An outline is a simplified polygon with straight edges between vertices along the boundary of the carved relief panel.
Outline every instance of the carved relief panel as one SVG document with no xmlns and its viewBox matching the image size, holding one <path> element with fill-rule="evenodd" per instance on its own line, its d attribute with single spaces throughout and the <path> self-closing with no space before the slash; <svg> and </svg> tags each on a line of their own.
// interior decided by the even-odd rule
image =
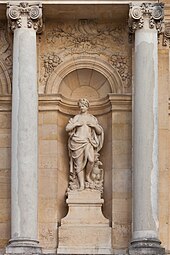
<svg viewBox="0 0 170 255">
<path fill-rule="evenodd" d="M 40 159 L 42 160 L 46 157 L 49 161 L 53 162 L 51 169 L 46 170 L 46 166 L 40 167 L 40 183 L 47 182 L 48 189 L 48 207 L 52 209 L 54 215 L 49 223 L 43 214 L 40 218 L 42 230 L 40 228 L 40 239 L 47 250 L 54 249 L 56 240 L 57 232 L 55 228 L 56 221 L 58 226 L 60 226 L 62 218 L 67 214 L 66 193 L 69 183 L 69 169 L 68 136 L 65 128 L 69 120 L 78 113 L 77 102 L 79 98 L 87 98 L 90 102 L 90 113 L 96 117 L 104 130 L 105 136 L 103 147 L 100 153 L 104 176 L 102 180 L 104 179 L 104 188 L 103 195 L 104 201 L 103 212 L 110 222 L 110 228 L 113 221 L 114 228 L 114 232 L 113 236 L 119 236 L 124 246 L 128 243 L 130 220 L 130 213 L 125 209 L 122 216 L 117 215 L 117 212 L 112 210 L 113 205 L 126 200 L 124 193 L 119 199 L 120 188 L 116 183 L 120 175 L 125 181 L 129 181 L 131 171 L 129 165 L 126 161 L 130 161 L 129 152 L 131 144 L 129 136 L 122 139 L 114 136 L 114 132 L 124 132 L 131 136 L 131 124 L 126 122 L 129 117 L 131 109 L 131 100 L 124 95 L 131 92 L 131 82 L 132 71 L 131 46 L 128 41 L 128 33 L 126 24 L 101 23 L 96 20 L 81 19 L 81 20 L 64 21 L 62 22 L 57 20 L 46 22 L 44 32 L 39 37 L 38 43 L 39 89 L 39 105 L 41 120 L 40 131 Z M 43 229 L 48 229 L 53 237 L 53 242 L 44 239 Z M 124 232 L 119 233 L 119 228 L 124 228 Z M 43 202 L 47 200 L 45 193 L 43 190 L 44 194 Z M 50 175 L 48 171 L 54 175 L 49 181 Z M 117 119 L 116 111 L 121 112 Z M 112 155 L 118 155 L 118 161 Z M 44 173 L 48 176 L 48 180 L 44 177 Z M 121 169 L 119 174 L 117 168 Z M 113 180 L 115 175 L 117 180 Z M 120 150 L 123 151 L 120 156 Z M 50 118 L 53 114 L 54 118 Z"/>
<path fill-rule="evenodd" d="M 10 36 L 7 31 L 7 24 L 4 22 L 0 21 L 0 94 L 3 95 L 11 94 L 12 68 L 12 46 L 11 40 L 12 42 L 12 36 L 10 39 Z"/>
<path fill-rule="evenodd" d="M 131 88 L 131 61 L 130 46 L 128 43 L 128 33 L 126 24 L 99 23 L 95 20 L 81 19 L 79 20 L 66 22 L 56 21 L 55 25 L 51 23 L 47 23 L 45 32 L 40 37 L 40 54 L 41 56 L 39 66 L 40 66 L 39 79 L 39 93 L 47 93 L 47 89 L 50 77 L 60 65 L 70 61 L 77 64 L 77 59 L 83 57 L 87 57 L 95 62 L 95 58 L 105 62 L 111 66 L 117 73 L 122 82 L 122 87 L 120 92 L 123 93 L 130 92 Z M 77 66 L 75 69 L 80 67 Z"/>
</svg>

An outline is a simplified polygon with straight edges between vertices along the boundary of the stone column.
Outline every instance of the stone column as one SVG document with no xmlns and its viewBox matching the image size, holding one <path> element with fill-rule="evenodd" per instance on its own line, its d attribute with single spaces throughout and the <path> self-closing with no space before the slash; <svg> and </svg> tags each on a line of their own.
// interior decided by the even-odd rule
<svg viewBox="0 0 170 255">
<path fill-rule="evenodd" d="M 135 33 L 135 53 L 134 90 L 133 121 L 134 125 L 133 130 L 133 228 L 132 241 L 129 250 L 129 254 L 134 255 L 147 254 L 164 254 L 164 249 L 160 246 L 160 242 L 158 236 L 158 229 L 159 225 L 158 218 L 158 138 L 158 51 L 157 47 L 158 41 L 158 30 L 161 29 L 161 23 L 163 19 L 163 5 L 159 4 L 143 3 L 145 4 L 133 5 L 130 6 L 130 18 L 129 23 L 131 31 Z"/>
<path fill-rule="evenodd" d="M 40 4 L 34 3 L 27 4 L 26 2 L 16 3 L 8 3 L 7 11 L 7 15 L 10 27 L 14 33 L 13 50 L 13 73 L 12 96 L 12 155 L 11 178 L 11 239 L 6 249 L 6 254 L 23 254 L 27 253 L 30 254 L 34 253 L 38 254 L 42 251 L 38 245 L 37 236 L 37 174 L 37 123 L 38 107 L 37 84 L 37 71 L 36 48 L 36 32 L 41 25 L 42 9 Z"/>
</svg>

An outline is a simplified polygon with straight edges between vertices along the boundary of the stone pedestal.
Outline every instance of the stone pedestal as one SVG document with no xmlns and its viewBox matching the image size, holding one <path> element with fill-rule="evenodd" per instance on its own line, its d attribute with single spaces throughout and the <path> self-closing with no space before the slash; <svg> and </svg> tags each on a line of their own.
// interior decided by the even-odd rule
<svg viewBox="0 0 170 255">
<path fill-rule="evenodd" d="M 101 208 L 104 201 L 101 197 L 101 193 L 99 191 L 91 190 L 84 190 L 82 191 L 72 191 L 68 193 L 68 198 L 66 201 L 68 205 L 69 209 L 68 213 L 66 217 L 62 219 L 61 224 L 59 228 L 59 246 L 56 254 L 112 254 L 111 235 L 111 229 L 109 226 L 109 220 L 103 216 Z"/>
</svg>

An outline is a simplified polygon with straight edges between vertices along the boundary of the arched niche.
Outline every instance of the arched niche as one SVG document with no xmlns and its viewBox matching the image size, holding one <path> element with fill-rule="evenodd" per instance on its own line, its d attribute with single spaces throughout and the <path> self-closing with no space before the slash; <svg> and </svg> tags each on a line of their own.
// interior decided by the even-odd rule
<svg viewBox="0 0 170 255">
<path fill-rule="evenodd" d="M 11 81 L 7 70 L 5 66 L 2 62 L 1 60 L 0 62 L 0 94 L 2 95 L 6 95 L 11 94 Z"/>
<path fill-rule="evenodd" d="M 46 88 L 46 94 L 58 94 L 58 103 L 59 107 L 57 113 L 57 121 L 58 125 L 57 130 L 57 148 L 59 157 L 57 158 L 58 180 L 58 187 L 60 187 L 60 191 L 58 194 L 58 201 L 60 201 L 60 208 L 58 212 L 59 224 L 62 217 L 63 218 L 67 212 L 66 209 L 66 204 L 64 204 L 65 198 L 65 191 L 68 185 L 69 167 L 69 161 L 67 145 L 68 135 L 65 129 L 65 127 L 69 119 L 74 115 L 78 114 L 79 110 L 77 104 L 78 99 L 84 97 L 90 101 L 90 105 L 89 112 L 97 117 L 98 120 L 104 130 L 105 138 L 103 147 L 100 154 L 100 158 L 103 164 L 105 174 L 104 183 L 104 198 L 105 202 L 103 207 L 104 215 L 112 222 L 112 152 L 112 115 L 110 97 L 113 94 L 120 93 L 122 84 L 120 78 L 116 72 L 116 71 L 111 68 L 110 65 L 102 61 L 95 61 L 95 59 L 80 58 L 63 65 L 57 67 L 48 82 L 48 86 Z"/>
<path fill-rule="evenodd" d="M 130 224 L 131 207 L 129 202 L 127 196 L 126 189 L 130 189 L 131 185 L 131 99 L 131 95 L 127 94 L 123 94 L 123 87 L 121 79 L 116 70 L 107 62 L 96 57 L 81 56 L 67 60 L 57 66 L 49 78 L 46 87 L 45 94 L 39 95 L 39 109 L 49 117 L 45 116 L 45 120 L 54 123 L 52 127 L 48 122 L 47 127 L 49 131 L 47 138 L 52 137 L 54 128 L 56 135 L 54 139 L 55 149 L 55 162 L 53 162 L 52 167 L 57 176 L 54 180 L 56 191 L 54 202 L 56 205 L 57 224 L 60 225 L 61 219 L 67 214 L 66 195 L 66 190 L 68 186 L 69 168 L 69 159 L 67 143 L 68 139 L 68 135 L 65 129 L 69 119 L 80 111 L 77 106 L 78 97 L 87 97 L 90 102 L 90 113 L 96 116 L 101 126 L 103 127 L 105 136 L 104 145 L 100 153 L 100 160 L 102 161 L 105 174 L 104 181 L 104 201 L 103 212 L 106 218 L 108 218 L 112 224 L 114 234 L 113 238 L 120 237 L 120 228 L 124 227 L 125 219 Z M 123 231 L 121 239 L 125 240 Z M 122 213 L 122 204 L 125 206 Z M 53 191 L 50 196 L 54 196 Z"/>
<path fill-rule="evenodd" d="M 100 99 L 107 96 L 108 93 L 111 93 L 111 87 L 107 79 L 104 75 L 97 71 L 93 69 L 85 68 L 80 68 L 82 69 L 77 69 L 69 73 L 62 81 L 59 87 L 59 94 L 61 94 L 68 98 L 70 98 L 74 100 L 77 100 L 82 97 L 88 98 L 90 100 L 95 100 Z"/>
<path fill-rule="evenodd" d="M 65 61 L 56 67 L 51 75 L 48 80 L 45 91 L 46 94 L 56 94 L 60 92 L 61 90 L 62 83 L 66 76 L 76 70 L 85 69 L 83 70 L 88 69 L 93 70 L 93 74 L 95 75 L 95 71 L 97 72 L 106 79 L 108 84 L 110 84 L 110 93 L 122 93 L 123 89 L 122 81 L 121 80 L 120 76 L 116 70 L 107 62 L 101 59 L 102 58 L 94 57 L 82 56 L 80 57 L 72 58 L 66 61 Z"/>
</svg>

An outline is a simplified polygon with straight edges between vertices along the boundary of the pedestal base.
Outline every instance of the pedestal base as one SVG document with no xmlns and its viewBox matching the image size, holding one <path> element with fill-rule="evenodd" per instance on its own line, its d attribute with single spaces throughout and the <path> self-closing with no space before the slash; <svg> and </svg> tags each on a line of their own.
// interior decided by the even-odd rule
<svg viewBox="0 0 170 255">
<path fill-rule="evenodd" d="M 104 200 L 100 198 L 101 195 L 99 191 L 91 190 L 85 190 L 81 191 L 73 191 L 69 192 L 67 201 L 66 201 L 69 207 L 69 211 L 66 217 L 62 219 L 61 223 L 61 227 L 59 227 L 59 245 L 57 250 L 57 254 L 112 254 L 111 237 L 111 229 L 109 226 L 109 220 L 104 217 L 101 210 L 102 205 Z"/>
<path fill-rule="evenodd" d="M 32 255 L 32 254 L 36 255 L 42 254 L 42 251 L 40 247 L 38 246 L 39 242 L 36 240 L 30 240 L 25 238 L 23 239 L 11 239 L 9 242 L 8 247 L 7 245 L 5 255 L 17 254 L 19 255 L 23 254 L 27 254 Z"/>
<path fill-rule="evenodd" d="M 165 250 L 160 244 L 162 243 L 157 239 L 147 239 L 147 238 L 143 240 L 138 240 L 132 241 L 131 246 L 130 246 L 128 254 L 131 255 L 163 255 L 165 254 Z"/>
</svg>

